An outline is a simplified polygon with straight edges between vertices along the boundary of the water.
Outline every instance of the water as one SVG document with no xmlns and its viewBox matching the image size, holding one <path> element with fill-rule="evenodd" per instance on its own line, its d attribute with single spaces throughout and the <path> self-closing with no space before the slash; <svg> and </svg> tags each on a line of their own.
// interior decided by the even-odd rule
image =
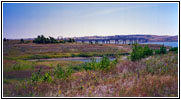
<svg viewBox="0 0 181 100">
<path fill-rule="evenodd" d="M 30 61 L 77 61 L 86 62 L 90 62 L 92 57 L 71 57 L 67 58 L 56 58 L 42 59 L 37 59 L 27 60 Z M 100 62 L 102 58 L 103 57 L 94 57 L 96 60 L 96 62 Z M 116 59 L 112 57 L 109 57 L 110 61 L 112 61 Z"/>
<path fill-rule="evenodd" d="M 178 42 L 148 42 L 144 43 L 140 43 L 143 44 L 158 44 L 166 46 L 177 47 L 178 47 Z"/>
</svg>

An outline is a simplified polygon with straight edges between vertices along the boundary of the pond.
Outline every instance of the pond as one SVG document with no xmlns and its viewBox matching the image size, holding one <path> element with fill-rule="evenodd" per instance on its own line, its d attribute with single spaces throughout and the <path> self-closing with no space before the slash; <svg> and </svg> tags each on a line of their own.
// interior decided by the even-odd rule
<svg viewBox="0 0 181 100">
<path fill-rule="evenodd" d="M 30 61 L 77 61 L 86 62 L 90 62 L 92 57 L 71 57 L 67 58 L 56 58 L 42 59 L 37 59 L 27 60 Z M 96 62 L 100 62 L 102 57 L 94 57 L 96 60 Z M 111 57 L 109 57 L 110 62 L 111 61 L 115 60 L 115 58 Z"/>
<path fill-rule="evenodd" d="M 148 42 L 144 43 L 140 43 L 143 44 L 158 44 L 166 46 L 177 47 L 178 47 L 178 42 Z"/>
</svg>

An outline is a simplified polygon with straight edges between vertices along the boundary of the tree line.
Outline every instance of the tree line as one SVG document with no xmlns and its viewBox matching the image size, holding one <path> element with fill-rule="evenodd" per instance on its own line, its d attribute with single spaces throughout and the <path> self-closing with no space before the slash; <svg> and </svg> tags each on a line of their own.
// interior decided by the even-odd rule
<svg viewBox="0 0 181 100">
<path fill-rule="evenodd" d="M 55 43 L 67 43 L 65 42 L 71 43 L 75 42 L 75 40 L 71 38 L 70 38 L 67 40 L 61 40 L 59 41 L 54 38 L 49 36 L 49 38 L 44 37 L 46 36 L 40 35 L 38 36 L 36 36 L 38 37 L 33 40 L 33 43 L 42 44 Z"/>
</svg>

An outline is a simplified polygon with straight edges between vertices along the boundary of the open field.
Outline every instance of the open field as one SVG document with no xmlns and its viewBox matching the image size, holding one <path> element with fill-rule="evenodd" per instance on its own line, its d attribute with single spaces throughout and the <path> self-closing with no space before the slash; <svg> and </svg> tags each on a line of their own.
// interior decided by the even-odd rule
<svg viewBox="0 0 181 100">
<path fill-rule="evenodd" d="M 178 53 L 172 52 L 168 52 L 167 54 L 155 55 L 147 57 L 137 61 L 130 61 L 129 58 L 123 59 L 125 57 L 124 54 L 129 54 L 132 50 L 132 45 L 120 44 L 121 45 L 105 44 L 80 44 L 76 43 L 54 44 L 40 44 L 28 43 L 20 44 L 16 41 L 9 41 L 3 43 L 3 96 L 7 97 L 30 96 L 45 96 L 76 97 L 135 97 L 133 96 L 140 97 L 178 97 Z M 89 57 L 104 56 L 104 55 L 116 57 L 116 60 L 109 62 L 109 69 L 100 69 L 105 66 L 98 67 L 97 69 L 97 65 L 102 65 L 107 64 L 105 58 L 105 63 L 103 62 L 99 63 L 93 62 L 89 64 L 85 64 L 80 61 L 40 61 L 32 62 L 27 60 L 31 59 L 50 58 L 73 57 Z M 150 48 L 154 49 L 158 49 L 161 47 L 158 45 L 149 45 Z"/>
</svg>

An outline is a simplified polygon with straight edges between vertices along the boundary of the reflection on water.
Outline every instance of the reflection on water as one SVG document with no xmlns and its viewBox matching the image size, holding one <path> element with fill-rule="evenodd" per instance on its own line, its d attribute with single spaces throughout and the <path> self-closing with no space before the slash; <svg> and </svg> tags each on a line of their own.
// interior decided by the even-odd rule
<svg viewBox="0 0 181 100">
<path fill-rule="evenodd" d="M 91 61 L 91 59 L 92 57 L 70 57 L 68 58 L 56 58 L 42 59 L 37 59 L 27 60 L 30 61 L 78 61 L 87 62 Z M 103 57 L 94 57 L 98 63 L 100 60 L 101 62 L 101 58 Z M 111 57 L 109 57 L 110 61 L 115 60 L 115 58 Z"/>
</svg>

